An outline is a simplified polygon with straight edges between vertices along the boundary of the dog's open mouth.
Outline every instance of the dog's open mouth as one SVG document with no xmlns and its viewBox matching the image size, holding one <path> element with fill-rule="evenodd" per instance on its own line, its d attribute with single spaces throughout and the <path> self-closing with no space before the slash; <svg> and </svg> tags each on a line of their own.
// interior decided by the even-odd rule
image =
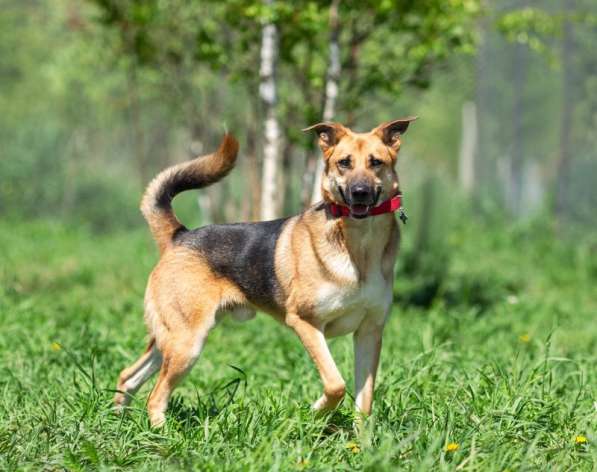
<svg viewBox="0 0 597 472">
<path fill-rule="evenodd" d="M 354 204 L 350 206 L 350 211 L 352 215 L 358 218 L 358 217 L 362 217 L 367 216 L 369 209 L 369 205 L 359 204 Z"/>
</svg>

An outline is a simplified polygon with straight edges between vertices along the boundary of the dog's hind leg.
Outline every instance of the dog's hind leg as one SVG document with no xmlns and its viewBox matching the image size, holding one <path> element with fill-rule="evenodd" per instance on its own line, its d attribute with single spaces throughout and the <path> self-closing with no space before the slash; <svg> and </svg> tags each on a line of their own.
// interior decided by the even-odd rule
<svg viewBox="0 0 597 472">
<path fill-rule="evenodd" d="M 156 346 L 161 354 L 162 360 L 159 376 L 147 404 L 150 421 L 153 426 L 160 426 L 165 421 L 165 413 L 172 391 L 190 370 L 202 351 L 207 335 L 216 322 L 218 311 L 227 307 L 233 307 L 246 304 L 246 300 L 240 291 L 227 279 L 215 276 L 209 265 L 194 252 L 184 248 L 178 248 L 166 254 L 151 275 L 146 294 L 146 322 L 150 331 L 155 337 Z"/>
<path fill-rule="evenodd" d="M 155 340 L 152 338 L 145 352 L 134 364 L 129 367 L 124 369 L 119 376 L 117 387 L 117 392 L 114 398 L 115 409 L 119 411 L 129 404 L 133 396 L 146 381 L 159 369 L 162 362 L 162 357 L 155 345 Z"/>
<path fill-rule="evenodd" d="M 215 324 L 215 309 L 211 312 L 199 317 L 201 320 L 199 324 L 186 330 L 171 331 L 164 335 L 164 339 L 159 339 L 159 348 L 162 353 L 163 360 L 157 382 L 148 400 L 148 411 L 152 426 L 161 426 L 165 420 L 165 413 L 172 391 L 190 370 L 198 358 L 202 350 L 209 331 Z"/>
</svg>

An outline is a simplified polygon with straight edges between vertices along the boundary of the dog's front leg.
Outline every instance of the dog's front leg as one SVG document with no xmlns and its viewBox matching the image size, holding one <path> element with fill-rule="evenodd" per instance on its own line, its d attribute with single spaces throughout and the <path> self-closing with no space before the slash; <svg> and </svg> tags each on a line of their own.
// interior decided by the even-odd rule
<svg viewBox="0 0 597 472">
<path fill-rule="evenodd" d="M 301 318 L 295 314 L 288 314 L 286 321 L 287 325 L 291 327 L 299 337 L 313 360 L 318 370 L 323 383 L 324 391 L 323 395 L 313 404 L 313 409 L 319 411 L 328 411 L 334 409 L 342 400 L 345 394 L 346 387 L 343 379 L 330 353 L 322 328 L 323 327 Z"/>
<path fill-rule="evenodd" d="M 375 379 L 379 362 L 382 340 L 383 325 L 372 321 L 365 320 L 360 326 L 354 334 L 355 370 L 355 383 L 356 405 L 357 413 L 364 416 L 370 415 L 372 408 Z"/>
</svg>

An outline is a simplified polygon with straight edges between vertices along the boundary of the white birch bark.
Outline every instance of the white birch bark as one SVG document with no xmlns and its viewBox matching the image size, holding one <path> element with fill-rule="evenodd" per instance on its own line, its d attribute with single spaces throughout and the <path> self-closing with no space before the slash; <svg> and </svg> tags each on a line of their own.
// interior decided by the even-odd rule
<svg viewBox="0 0 597 472">
<path fill-rule="evenodd" d="M 339 38 L 339 29 L 338 12 L 339 0 L 334 0 L 330 7 L 330 27 L 329 60 L 326 78 L 323 117 L 323 121 L 332 121 L 334 118 L 339 88 L 338 84 L 341 68 L 340 59 Z M 321 188 L 322 178 L 324 170 L 324 163 L 323 159 L 319 159 L 316 166 L 311 200 L 311 204 L 315 204 L 322 199 Z"/>
<path fill-rule="evenodd" d="M 476 107 L 473 102 L 465 102 L 462 108 L 462 133 L 458 173 L 460 186 L 464 191 L 470 194 L 473 190 L 475 175 L 475 157 L 477 153 L 477 120 Z"/>
<path fill-rule="evenodd" d="M 562 100 L 560 119 L 560 132 L 559 155 L 557 161 L 557 169 L 555 207 L 558 227 L 559 231 L 565 218 L 569 195 L 570 177 L 573 160 L 572 145 L 573 141 L 572 130 L 573 121 L 572 117 L 575 103 L 577 99 L 575 90 L 579 90 L 573 60 L 575 56 L 577 45 L 574 36 L 573 26 L 570 20 L 565 20 L 563 27 L 561 54 L 562 73 L 563 75 L 561 96 Z M 566 1 L 565 14 L 570 17 L 573 5 Z"/>
<path fill-rule="evenodd" d="M 277 99 L 275 74 L 278 51 L 278 32 L 274 23 L 263 24 L 260 64 L 260 85 L 259 90 L 265 114 L 263 148 L 263 162 L 261 208 L 261 219 L 266 220 L 276 219 L 279 206 L 277 201 L 278 195 L 277 186 L 280 163 L 280 129 L 276 113 L 276 103 Z M 274 0 L 264 0 L 265 5 L 272 5 Z"/>
</svg>

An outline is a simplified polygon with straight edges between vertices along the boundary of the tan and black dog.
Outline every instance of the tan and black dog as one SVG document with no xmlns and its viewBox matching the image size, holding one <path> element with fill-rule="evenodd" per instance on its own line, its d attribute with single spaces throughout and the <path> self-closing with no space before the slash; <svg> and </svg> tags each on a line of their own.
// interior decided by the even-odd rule
<svg viewBox="0 0 597 472">
<path fill-rule="evenodd" d="M 205 187 L 224 177 L 234 166 L 239 144 L 228 134 L 216 152 L 166 169 L 149 184 L 140 206 L 159 247 L 161 258 L 149 277 L 145 298 L 145 320 L 151 337 L 147 350 L 135 363 L 120 374 L 115 402 L 118 409 L 126 405 L 140 386 L 159 370 L 159 377 L 147 403 L 152 425 L 163 424 L 170 394 L 198 358 L 210 330 L 225 312 L 241 320 L 253 318 L 256 309 L 269 313 L 295 331 L 315 363 L 323 383 L 323 395 L 312 405 L 315 410 L 335 409 L 345 395 L 345 383 L 329 351 L 326 338 L 354 333 L 356 409 L 363 415 L 370 414 L 384 326 L 392 303 L 393 269 L 399 241 L 399 230 L 394 213 L 399 196 L 399 184 L 395 166 L 402 136 L 414 117 L 384 123 L 367 133 L 356 133 L 338 123 L 321 123 L 308 128 L 317 132 L 325 163 L 322 185 L 323 201 L 294 217 L 265 222 L 212 225 L 189 231 L 175 217 L 170 204 L 174 196 L 185 190 Z"/>
</svg>

